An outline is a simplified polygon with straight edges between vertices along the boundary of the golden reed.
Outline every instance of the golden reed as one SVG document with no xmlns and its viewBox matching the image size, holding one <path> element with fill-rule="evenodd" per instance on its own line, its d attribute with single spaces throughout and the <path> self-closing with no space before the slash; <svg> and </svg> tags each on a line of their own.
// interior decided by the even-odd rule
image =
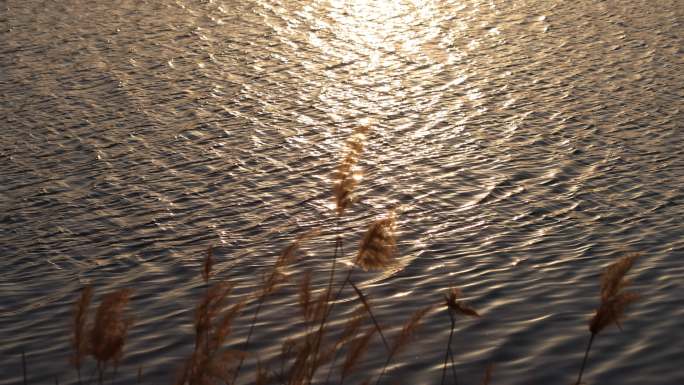
<svg viewBox="0 0 684 385">
<path fill-rule="evenodd" d="M 634 253 L 623 257 L 607 267 L 604 271 L 601 279 L 600 304 L 591 320 L 589 324 L 590 337 L 578 376 L 576 385 L 580 384 L 592 344 L 596 335 L 608 326 L 614 323 L 621 329 L 620 321 L 624 314 L 626 307 L 638 299 L 637 293 L 623 291 L 631 282 L 624 277 L 632 266 L 634 262 L 639 256 L 639 254 Z"/>
</svg>

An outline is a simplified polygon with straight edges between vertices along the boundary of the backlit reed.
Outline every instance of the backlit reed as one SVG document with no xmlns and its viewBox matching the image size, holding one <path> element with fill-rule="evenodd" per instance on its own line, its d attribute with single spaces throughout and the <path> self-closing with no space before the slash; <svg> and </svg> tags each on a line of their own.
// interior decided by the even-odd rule
<svg viewBox="0 0 684 385">
<path fill-rule="evenodd" d="M 356 128 L 353 136 L 347 141 L 347 153 L 337 170 L 336 174 L 334 177 L 335 182 L 333 188 L 334 199 L 338 216 L 342 215 L 348 206 L 352 203 L 353 197 L 352 193 L 357 185 L 360 178 L 360 173 L 356 172 L 355 167 L 359 159 L 364 147 L 365 136 L 370 127 L 365 126 Z"/>
<path fill-rule="evenodd" d="M 621 330 L 620 320 L 623 318 L 626 307 L 637 300 L 638 296 L 636 293 L 623 291 L 631 282 L 624 277 L 632 266 L 639 254 L 630 254 L 619 259 L 604 270 L 601 280 L 600 304 L 591 320 L 589 324 L 590 337 L 578 376 L 576 385 L 580 384 L 592 344 L 596 335 L 608 326 L 615 323 Z"/>
<path fill-rule="evenodd" d="M 360 244 L 360 246 L 356 257 L 354 263 L 365 270 L 376 270 L 388 268 L 393 264 L 396 251 L 396 239 L 395 232 L 396 224 L 395 215 L 392 210 L 386 217 L 375 221 L 371 224 Z"/>
<path fill-rule="evenodd" d="M 283 250 L 277 259 L 273 268 L 264 280 L 260 292 L 257 296 L 257 307 L 251 321 L 250 327 L 241 351 L 248 352 L 249 346 L 260 311 L 267 296 L 271 294 L 276 289 L 278 285 L 285 281 L 285 277 L 283 273 L 283 269 L 296 260 L 300 248 L 303 242 L 318 234 L 318 230 L 313 230 L 300 235 Z M 245 357 L 243 354 L 240 358 L 231 380 L 226 383 L 233 384 L 237 382 Z"/>
<path fill-rule="evenodd" d="M 226 310 L 232 286 L 225 283 L 219 283 L 208 287 L 195 312 L 194 324 L 195 334 L 195 345 L 192 355 L 186 362 L 176 382 L 177 385 L 208 385 L 228 382 L 235 374 L 238 362 L 244 358 L 244 352 L 223 349 L 223 345 L 231 333 L 234 320 L 240 313 L 244 304 L 241 300 Z M 213 249 L 209 248 L 202 267 L 202 277 L 207 285 L 212 274 L 213 260 Z"/>
<path fill-rule="evenodd" d="M 400 333 L 396 336 L 391 345 L 388 356 L 376 381 L 376 385 L 379 385 L 383 376 L 386 371 L 387 367 L 393 358 L 405 349 L 421 323 L 423 319 L 430 310 L 432 310 L 433 306 L 428 306 L 418 310 L 405 322 Z"/>
<path fill-rule="evenodd" d="M 88 321 L 88 313 L 93 294 L 92 288 L 86 286 L 74 306 L 72 329 L 72 346 L 73 352 L 71 361 L 77 371 L 79 384 L 81 381 L 81 370 L 84 358 L 89 355 L 96 361 L 96 368 L 99 383 L 104 382 L 104 376 L 109 365 L 113 365 L 114 374 L 123 355 L 123 350 L 127 337 L 128 331 L 132 324 L 132 318 L 123 313 L 129 301 L 132 290 L 122 289 L 108 294 L 103 297 L 96 311 L 95 317 L 90 325 Z"/>
<path fill-rule="evenodd" d="M 447 308 L 448 314 L 450 318 L 451 326 L 443 365 L 441 385 L 444 385 L 446 378 L 446 369 L 450 358 L 451 360 L 452 375 L 454 379 L 454 383 L 457 384 L 457 374 L 456 376 L 453 354 L 451 347 L 455 326 L 455 315 L 458 314 L 464 315 L 470 317 L 480 317 L 478 312 L 460 300 L 461 294 L 462 294 L 460 289 L 451 287 L 444 298 L 444 302 Z"/>
</svg>

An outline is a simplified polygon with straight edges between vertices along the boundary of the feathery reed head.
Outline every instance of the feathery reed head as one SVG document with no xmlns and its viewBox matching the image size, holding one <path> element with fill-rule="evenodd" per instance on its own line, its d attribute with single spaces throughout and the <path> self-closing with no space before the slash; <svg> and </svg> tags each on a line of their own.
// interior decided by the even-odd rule
<svg viewBox="0 0 684 385">
<path fill-rule="evenodd" d="M 74 315 L 72 329 L 73 334 L 72 339 L 72 345 L 74 353 L 71 359 L 72 364 L 79 370 L 83 359 L 87 353 L 88 349 L 88 341 L 86 333 L 86 327 L 89 307 L 92 299 L 93 291 L 92 287 L 87 286 L 82 289 L 81 294 L 74 306 Z"/>
<path fill-rule="evenodd" d="M 412 336 L 416 331 L 425 315 L 432 309 L 432 306 L 428 306 L 415 312 L 411 317 L 404 325 L 399 335 L 395 339 L 392 344 L 389 355 L 393 357 L 402 350 L 406 347 Z"/>
<path fill-rule="evenodd" d="M 380 269 L 386 268 L 392 264 L 396 251 L 396 243 L 395 228 L 396 224 L 394 212 L 390 212 L 387 217 L 376 221 L 372 223 L 361 242 L 357 256 L 354 263 L 365 270 Z"/>
<path fill-rule="evenodd" d="M 299 304 L 302 312 L 303 317 L 305 321 L 310 321 L 313 317 L 313 312 L 314 308 L 311 297 L 311 274 L 308 270 L 304 275 L 300 283 L 298 293 Z"/>
<path fill-rule="evenodd" d="M 210 287 L 197 308 L 195 314 L 195 327 L 196 335 L 198 339 L 197 343 L 200 344 L 200 339 L 205 338 L 212 325 L 212 320 L 218 315 L 225 305 L 227 298 L 233 287 L 224 283 L 220 283 Z"/>
<path fill-rule="evenodd" d="M 629 281 L 624 278 L 626 274 L 632 266 L 639 254 L 631 254 L 619 259 L 604 270 L 601 281 L 601 303 L 590 322 L 589 328 L 592 334 L 597 334 L 608 326 L 614 323 L 621 329 L 620 321 L 624 314 L 626 307 L 631 303 L 635 302 L 638 298 L 637 293 L 625 292 L 623 289 L 629 285 Z"/>
<path fill-rule="evenodd" d="M 128 330 L 132 324 L 132 318 L 125 318 L 123 312 L 126 305 L 129 301 L 131 289 L 122 289 L 104 296 L 97 310 L 93 326 L 90 333 L 90 353 L 95 357 L 97 361 L 104 363 L 110 361 L 114 361 L 115 365 L 119 362 L 123 353 L 123 348 L 127 335 Z"/>
<path fill-rule="evenodd" d="M 244 300 L 230 307 L 230 309 L 224 313 L 219 323 L 214 327 L 214 332 L 211 336 L 210 349 L 217 350 L 221 348 L 225 341 L 232 331 L 232 323 L 242 310 L 244 306 Z"/>
<path fill-rule="evenodd" d="M 348 148 L 348 153 L 340 165 L 334 179 L 336 180 L 333 189 L 337 213 L 340 216 L 353 201 L 352 193 L 359 181 L 360 177 L 360 173 L 354 171 L 355 166 L 358 161 L 364 145 L 365 135 L 370 127 L 364 126 L 356 129 L 354 134 L 349 140 L 347 144 Z"/>
<path fill-rule="evenodd" d="M 286 266 L 290 264 L 296 260 L 301 246 L 304 242 L 319 234 L 319 229 L 315 229 L 306 232 L 298 236 L 282 251 L 275 264 L 276 268 L 281 268 Z"/>
<path fill-rule="evenodd" d="M 458 300 L 462 293 L 460 289 L 452 287 L 449 291 L 449 293 L 445 295 L 445 303 L 448 308 L 450 312 L 455 312 L 460 313 L 467 316 L 476 317 L 480 317 L 479 313 L 475 310 L 463 302 Z"/>
<path fill-rule="evenodd" d="M 621 329 L 620 321 L 624 316 L 624 311 L 628 305 L 636 301 L 640 297 L 635 293 L 628 292 L 624 293 L 620 293 L 602 302 L 592 318 L 589 326 L 591 333 L 596 334 L 615 322 L 617 327 Z"/>
<path fill-rule="evenodd" d="M 619 259 L 605 269 L 601 279 L 601 299 L 606 300 L 618 294 L 624 287 L 628 286 L 629 281 L 624 279 L 624 277 L 634 263 L 635 259 L 639 257 L 638 253 L 633 253 Z"/>
</svg>

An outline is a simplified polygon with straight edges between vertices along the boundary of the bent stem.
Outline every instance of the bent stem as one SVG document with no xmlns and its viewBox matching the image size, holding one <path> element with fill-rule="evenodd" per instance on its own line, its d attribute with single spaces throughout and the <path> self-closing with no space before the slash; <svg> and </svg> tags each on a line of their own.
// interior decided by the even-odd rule
<svg viewBox="0 0 684 385">
<path fill-rule="evenodd" d="M 582 364 L 581 368 L 580 369 L 577 381 L 575 385 L 579 385 L 581 383 L 581 379 L 583 374 L 591 347 L 594 339 L 596 335 L 595 333 L 592 333 L 587 346 Z"/>
<path fill-rule="evenodd" d="M 457 380 L 455 371 L 453 363 L 453 354 L 451 350 L 451 345 L 453 337 L 455 326 L 455 321 L 452 310 L 449 308 L 449 315 L 451 323 L 451 328 L 444 360 L 441 384 L 444 385 L 446 377 L 446 371 L 450 355 L 452 359 L 452 368 L 454 379 L 454 385 L 457 385 Z"/>
<path fill-rule="evenodd" d="M 249 331 L 242 350 L 246 353 L 254 330 L 257 318 L 264 301 L 265 295 L 260 296 L 258 305 L 254 315 L 252 319 Z M 234 372 L 233 377 L 230 384 L 235 384 L 238 377 L 246 355 L 242 354 L 240 358 L 238 365 Z"/>
<path fill-rule="evenodd" d="M 376 319 L 365 297 L 361 291 L 354 284 L 350 279 L 349 283 L 354 289 L 361 300 L 366 310 L 370 316 L 372 321 L 374 324 L 376 329 L 379 333 L 386 348 L 389 353 L 391 351 L 389 346 Z"/>
<path fill-rule="evenodd" d="M 327 309 L 325 310 L 316 335 L 313 352 L 313 361 L 316 362 L 322 340 L 325 323 L 332 309 L 331 298 L 332 287 L 333 285 L 336 268 L 336 262 L 338 254 L 342 247 L 342 238 L 340 234 L 339 227 L 340 218 L 338 214 L 337 221 L 337 233 L 330 276 L 326 296 L 326 303 Z M 313 364 L 311 368 L 307 383 L 310 384 L 317 368 L 317 365 Z M 351 270 L 347 278 L 348 280 Z M 336 294 L 335 301 L 337 298 Z M 339 290 L 337 294 L 339 295 Z"/>
</svg>

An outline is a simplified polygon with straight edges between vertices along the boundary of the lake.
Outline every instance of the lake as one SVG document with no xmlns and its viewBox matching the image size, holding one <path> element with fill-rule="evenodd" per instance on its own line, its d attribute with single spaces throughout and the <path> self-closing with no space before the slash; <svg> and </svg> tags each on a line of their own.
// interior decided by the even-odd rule
<svg viewBox="0 0 684 385">
<path fill-rule="evenodd" d="M 22 383 L 21 351 L 25 351 L 30 384 L 77 384 L 76 373 L 69 363 L 72 305 L 85 285 L 94 287 L 96 305 L 103 294 L 122 288 L 134 289 L 128 310 L 135 317 L 114 384 L 135 384 L 140 369 L 143 384 L 170 384 L 193 349 L 193 313 L 206 288 L 200 273 L 207 248 L 214 246 L 214 280 L 235 284 L 231 300 L 249 298 L 226 346 L 241 349 L 258 302 L 252 299 L 283 249 L 297 236 L 313 229 L 320 233 L 303 244 L 301 258 L 287 269 L 288 282 L 264 302 L 239 383 L 253 383 L 258 359 L 275 370 L 284 340 L 303 334 L 296 297 L 300 277 L 308 271 L 319 293 L 327 285 L 337 233 L 343 237 L 336 284 L 340 284 L 370 223 L 394 209 L 397 222 L 397 263 L 385 271 L 354 271 L 353 280 L 366 296 L 390 340 L 415 310 L 434 303 L 407 349 L 392 360 L 382 382 L 386 384 L 440 384 L 450 322 L 442 297 L 451 286 L 462 288 L 464 299 L 483 316 L 479 319 L 457 318 L 452 348 L 459 384 L 479 384 L 488 364 L 493 364 L 493 384 L 573 384 L 589 337 L 588 320 L 599 303 L 601 270 L 622 255 L 642 253 L 628 276 L 642 299 L 628 308 L 620 330 L 613 325 L 595 338 L 584 379 L 589 385 L 684 384 L 682 333 L 684 329 L 684 111 L 684 4 L 676 0 L 573 1 L 547 0 L 382 1 L 358 0 L 57 1 L 8 0 L 0 6 L 0 385 Z M 348 152 L 348 142 L 359 127 L 369 127 L 354 171 L 358 180 L 352 205 L 337 219 L 332 198 L 336 171 Z M 377 376 L 387 357 L 377 337 L 348 385 Z M 339 300 L 337 325 L 359 304 L 355 293 L 347 287 Z M 323 384 L 327 368 L 314 381 Z"/>
</svg>

